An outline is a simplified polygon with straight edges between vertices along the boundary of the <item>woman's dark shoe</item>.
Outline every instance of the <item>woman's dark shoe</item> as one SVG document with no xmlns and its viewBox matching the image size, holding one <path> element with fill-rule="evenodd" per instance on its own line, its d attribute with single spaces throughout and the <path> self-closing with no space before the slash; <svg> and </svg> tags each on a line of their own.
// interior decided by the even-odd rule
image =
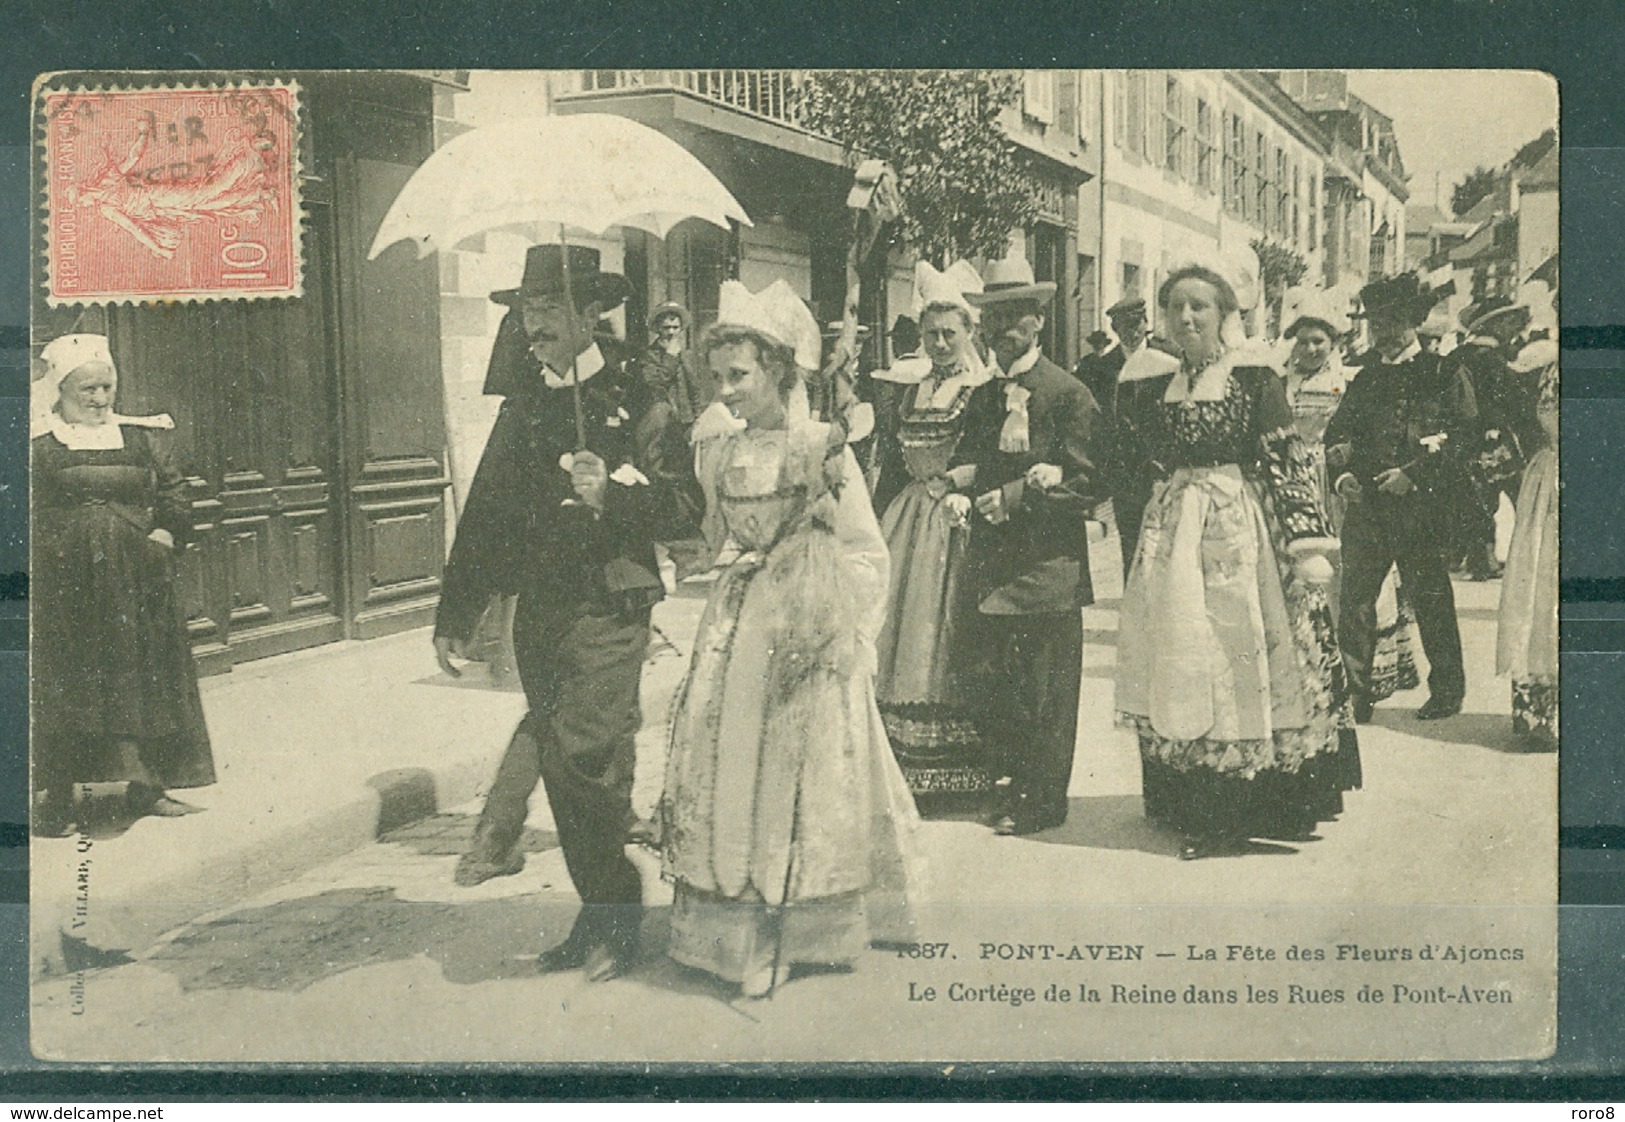
<svg viewBox="0 0 1625 1122">
<path fill-rule="evenodd" d="M 1249 841 L 1244 838 L 1222 837 L 1188 837 L 1183 840 L 1178 856 L 1181 861 L 1189 861 L 1218 856 L 1236 855 L 1245 851 Z"/>
<path fill-rule="evenodd" d="M 31 834 L 36 837 L 45 838 L 65 838 L 73 835 L 76 825 L 70 812 L 41 807 L 35 810 L 31 823 Z"/>
<path fill-rule="evenodd" d="M 131 814 L 136 817 L 150 816 L 168 818 L 177 818 L 203 812 L 202 808 L 173 799 L 162 789 L 139 783 L 130 783 L 126 793 L 126 804 Z"/>
<path fill-rule="evenodd" d="M 1374 713 L 1374 702 L 1367 698 L 1356 698 L 1354 704 L 1354 717 L 1357 724 L 1368 724 L 1372 721 Z"/>
<path fill-rule="evenodd" d="M 996 836 L 1025 836 L 1062 825 L 1066 819 L 1065 807 L 1046 811 L 1034 806 L 1026 796 L 1022 795 L 1016 799 L 1014 808 L 996 819 L 992 825 Z"/>
</svg>

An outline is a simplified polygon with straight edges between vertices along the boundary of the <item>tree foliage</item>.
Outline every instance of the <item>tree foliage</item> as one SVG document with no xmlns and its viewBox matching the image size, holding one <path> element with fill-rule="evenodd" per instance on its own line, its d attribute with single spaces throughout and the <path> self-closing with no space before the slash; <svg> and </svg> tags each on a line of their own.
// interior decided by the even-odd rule
<svg viewBox="0 0 1625 1122">
<path fill-rule="evenodd" d="M 1493 191 L 1497 174 L 1494 169 L 1478 166 L 1461 181 L 1452 188 L 1451 205 L 1453 214 L 1458 217 L 1465 215 L 1469 210 Z"/>
<path fill-rule="evenodd" d="M 1258 257 L 1260 269 L 1260 282 L 1264 296 L 1272 305 L 1277 302 L 1288 288 L 1301 282 L 1307 273 L 1308 265 L 1305 259 L 1289 246 L 1262 238 L 1256 238 L 1250 244 Z"/>
<path fill-rule="evenodd" d="M 1030 225 L 1039 214 L 1039 183 L 1024 152 L 998 126 L 1002 110 L 1019 102 L 1022 86 L 1018 75 L 999 70 L 925 71 L 811 71 L 797 93 L 803 126 L 841 142 L 851 160 L 879 157 L 895 169 L 905 211 L 895 238 L 943 266 L 960 256 L 1003 256 L 1011 229 Z"/>
<path fill-rule="evenodd" d="M 1509 166 L 1522 169 L 1531 168 L 1541 160 L 1556 144 L 1556 129 L 1548 128 L 1535 138 L 1527 143 L 1512 157 Z"/>
</svg>

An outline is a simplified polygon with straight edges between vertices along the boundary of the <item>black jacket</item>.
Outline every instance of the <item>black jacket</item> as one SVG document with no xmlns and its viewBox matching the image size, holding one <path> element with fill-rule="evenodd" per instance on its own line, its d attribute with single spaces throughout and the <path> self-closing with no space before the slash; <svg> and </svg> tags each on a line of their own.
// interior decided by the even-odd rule
<svg viewBox="0 0 1625 1122">
<path fill-rule="evenodd" d="M 1347 390 L 1324 435 L 1328 466 L 1335 481 L 1344 472 L 1352 473 L 1369 489 L 1378 475 L 1391 468 L 1401 468 L 1422 494 L 1446 494 L 1459 479 L 1464 458 L 1476 451 L 1482 435 L 1473 388 L 1462 366 L 1424 352 L 1405 362 L 1392 366 L 1370 356 Z"/>
<path fill-rule="evenodd" d="M 1031 614 L 1068 611 L 1093 602 L 1088 561 L 1087 519 L 1094 506 L 1103 500 L 1101 409 L 1083 383 L 1042 356 L 1035 366 L 1015 380 L 1032 394 L 1028 402 L 1030 451 L 1023 453 L 993 452 L 979 465 L 974 494 L 1002 490 L 1009 521 L 993 525 L 976 516 L 970 545 L 982 611 L 994 614 Z M 1048 492 L 1024 485 L 1025 472 L 1038 463 L 1056 464 L 1063 473 L 1063 485 Z M 1005 382 L 995 381 L 1002 407 Z"/>
<path fill-rule="evenodd" d="M 572 389 L 546 387 L 539 364 L 528 351 L 511 347 L 511 335 L 500 332 L 486 386 L 507 393 L 470 488 L 445 570 L 435 635 L 468 639 L 492 594 L 538 596 L 568 613 L 603 614 L 651 604 L 661 597 L 654 543 L 673 531 L 675 521 L 693 522 L 692 489 L 684 481 L 658 477 L 645 486 L 609 483 L 602 517 L 576 502 L 569 473 L 560 467 L 560 458 L 577 447 Z M 606 351 L 604 367 L 581 384 L 587 448 L 603 458 L 610 471 L 642 461 L 636 438 L 637 423 L 648 406 L 647 394 L 619 357 Z M 634 593 L 626 587 L 629 575 L 641 589 Z M 680 491 L 688 507 L 673 500 Z"/>
</svg>

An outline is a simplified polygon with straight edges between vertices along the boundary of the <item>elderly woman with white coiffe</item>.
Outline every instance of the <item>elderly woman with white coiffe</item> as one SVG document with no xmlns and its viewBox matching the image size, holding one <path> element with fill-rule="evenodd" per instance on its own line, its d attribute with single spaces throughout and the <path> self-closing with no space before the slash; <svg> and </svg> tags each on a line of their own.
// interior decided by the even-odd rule
<svg viewBox="0 0 1625 1122">
<path fill-rule="evenodd" d="M 36 383 L 32 436 L 33 508 L 31 581 L 35 834 L 62 837 L 86 815 L 73 796 L 78 785 L 91 782 L 125 782 L 128 811 L 135 816 L 178 817 L 200 809 L 171 798 L 167 790 L 211 785 L 216 778 L 190 650 L 174 591 L 174 551 L 191 533 L 185 482 L 169 449 L 169 416 L 131 417 L 114 412 L 119 377 L 105 336 L 71 333 L 54 340 L 42 350 L 47 372 Z"/>
</svg>

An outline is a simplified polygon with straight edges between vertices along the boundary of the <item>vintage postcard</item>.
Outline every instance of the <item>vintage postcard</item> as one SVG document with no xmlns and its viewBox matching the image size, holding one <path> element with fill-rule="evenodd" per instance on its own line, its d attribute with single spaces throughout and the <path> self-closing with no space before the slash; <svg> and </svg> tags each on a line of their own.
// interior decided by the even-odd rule
<svg viewBox="0 0 1625 1122">
<path fill-rule="evenodd" d="M 32 1049 L 56 1061 L 510 1063 L 1500 1061 L 1551 1056 L 1557 1031 L 1557 86 L 1547 75 L 1509 71 L 997 70 L 955 71 L 583 70 L 44 75 L 35 85 L 32 453 Z"/>
</svg>

